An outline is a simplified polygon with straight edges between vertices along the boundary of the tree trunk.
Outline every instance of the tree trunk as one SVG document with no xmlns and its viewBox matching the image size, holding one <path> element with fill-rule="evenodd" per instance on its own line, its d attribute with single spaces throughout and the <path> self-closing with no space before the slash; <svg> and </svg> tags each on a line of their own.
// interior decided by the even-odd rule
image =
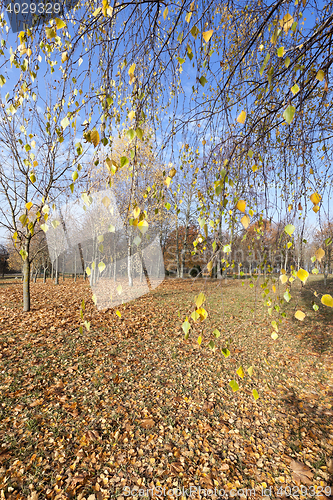
<svg viewBox="0 0 333 500">
<path fill-rule="evenodd" d="M 132 287 L 133 285 L 132 268 L 131 249 L 131 237 L 132 236 L 128 235 L 127 240 L 127 257 L 128 275 L 128 279 L 129 287 Z"/>
<path fill-rule="evenodd" d="M 178 224 L 178 220 L 177 218 L 176 229 L 176 254 L 177 272 L 177 276 L 179 279 L 180 275 L 180 269 L 179 252 L 179 237 Z"/>
<path fill-rule="evenodd" d="M 46 283 L 46 273 L 47 269 L 48 268 L 44 267 L 43 279 L 43 283 Z"/>
<path fill-rule="evenodd" d="M 59 257 L 56 257 L 56 264 L 55 268 L 56 266 L 55 273 L 55 284 L 58 285 L 59 283 L 59 278 L 58 265 L 58 261 Z"/>
<path fill-rule="evenodd" d="M 30 262 L 28 258 L 26 258 L 26 259 L 23 263 L 23 311 L 26 312 L 30 311 Z"/>
</svg>

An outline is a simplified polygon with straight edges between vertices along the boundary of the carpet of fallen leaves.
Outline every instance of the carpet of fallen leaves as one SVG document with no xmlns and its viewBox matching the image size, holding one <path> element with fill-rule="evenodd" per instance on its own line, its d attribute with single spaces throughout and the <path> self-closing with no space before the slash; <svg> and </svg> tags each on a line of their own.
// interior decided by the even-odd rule
<svg viewBox="0 0 333 500">
<path fill-rule="evenodd" d="M 98 311 L 92 301 L 88 282 L 66 280 L 57 286 L 50 282 L 32 284 L 32 311 L 23 315 L 21 283 L 8 281 L 0 283 L 0 499 L 74 499 L 143 498 L 159 487 L 168 491 L 168 498 L 180 498 L 179 489 L 192 487 L 192 498 L 201 498 L 194 488 L 225 490 L 227 495 L 245 499 L 250 495 L 245 489 L 255 489 L 255 498 L 311 498 L 333 498 L 330 473 L 332 465 L 328 458 L 333 455 L 333 355 L 333 311 L 321 307 L 316 316 L 310 313 L 303 323 L 286 319 L 275 342 L 271 338 L 270 320 L 260 302 L 253 316 L 254 292 L 236 280 L 216 281 L 167 280 L 152 293 L 112 310 Z M 192 311 L 193 297 L 203 290 L 207 296 L 208 319 L 192 329 L 186 342 L 180 325 Z M 241 363 L 245 368 L 254 365 L 253 376 L 241 379 L 234 373 Z M 215 353 L 207 347 L 214 327 L 221 331 Z M 79 333 L 79 326 L 83 324 L 80 314 L 82 298 L 85 302 L 84 321 L 90 322 L 90 329 Z M 230 379 L 237 379 L 241 390 L 233 393 L 228 384 Z M 226 359 L 221 351 L 227 341 L 231 355 Z M 252 395 L 254 387 L 261 397 L 255 402 Z M 200 347 L 196 341 L 200 332 L 204 339 Z M 303 293 L 304 301 L 313 300 Z"/>
</svg>

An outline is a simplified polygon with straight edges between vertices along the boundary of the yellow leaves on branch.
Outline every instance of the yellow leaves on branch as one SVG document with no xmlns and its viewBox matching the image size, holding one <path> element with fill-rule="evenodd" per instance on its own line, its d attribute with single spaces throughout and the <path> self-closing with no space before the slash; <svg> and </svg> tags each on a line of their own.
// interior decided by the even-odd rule
<svg viewBox="0 0 333 500">
<path fill-rule="evenodd" d="M 243 110 L 239 115 L 237 119 L 237 122 L 243 124 L 245 123 L 246 117 L 246 111 Z"/>
<path fill-rule="evenodd" d="M 333 309 L 333 298 L 330 294 L 326 294 L 322 296 L 321 300 L 322 304 L 327 306 L 328 307 L 332 307 Z"/>
</svg>

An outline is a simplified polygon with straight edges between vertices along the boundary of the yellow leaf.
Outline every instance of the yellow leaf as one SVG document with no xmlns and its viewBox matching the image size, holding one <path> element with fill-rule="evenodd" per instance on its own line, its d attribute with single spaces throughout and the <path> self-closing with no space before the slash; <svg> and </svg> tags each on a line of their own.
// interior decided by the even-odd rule
<svg viewBox="0 0 333 500">
<path fill-rule="evenodd" d="M 134 218 L 138 218 L 140 214 L 140 208 L 138 207 L 136 207 L 133 211 Z"/>
<path fill-rule="evenodd" d="M 64 62 L 68 60 L 68 58 L 67 51 L 66 51 L 62 53 L 61 57 L 61 61 Z"/>
<path fill-rule="evenodd" d="M 321 199 L 321 195 L 320 195 L 316 192 L 314 193 L 310 196 L 310 199 L 314 205 L 316 205 L 320 203 Z"/>
<path fill-rule="evenodd" d="M 171 180 L 171 177 L 168 176 L 164 181 L 164 182 L 167 187 L 168 188 L 169 188 Z"/>
<path fill-rule="evenodd" d="M 256 389 L 253 389 L 252 393 L 255 401 L 259 398 L 259 395 Z"/>
<path fill-rule="evenodd" d="M 173 167 L 170 171 L 169 173 L 169 177 L 173 178 L 176 174 L 176 172 L 177 172 L 175 168 Z"/>
<path fill-rule="evenodd" d="M 190 23 L 191 15 L 192 17 L 192 12 L 188 12 L 185 17 L 186 22 L 189 23 Z"/>
<path fill-rule="evenodd" d="M 244 377 L 244 371 L 242 366 L 241 366 L 237 369 L 236 373 L 240 376 L 239 377 L 243 379 Z"/>
<path fill-rule="evenodd" d="M 148 224 L 146 220 L 143 220 L 138 223 L 138 227 L 141 233 L 144 234 L 145 234 L 148 229 Z"/>
<path fill-rule="evenodd" d="M 275 332 L 274 331 L 271 335 L 271 337 L 274 341 L 275 340 L 278 338 L 278 334 Z"/>
<path fill-rule="evenodd" d="M 239 200 L 237 203 L 236 208 L 240 211 L 244 213 L 245 211 L 246 205 L 246 201 L 242 200 Z"/>
<path fill-rule="evenodd" d="M 288 281 L 288 277 L 287 276 L 282 274 L 281 276 L 280 274 L 280 280 L 282 284 L 284 284 Z"/>
<path fill-rule="evenodd" d="M 197 341 L 199 345 L 200 346 L 202 342 L 202 338 L 201 335 L 200 335 L 197 340 Z"/>
<path fill-rule="evenodd" d="M 200 320 L 202 321 L 206 319 L 208 314 L 206 310 L 204 308 L 200 308 L 196 311 L 200 316 Z"/>
<path fill-rule="evenodd" d="M 102 202 L 106 209 L 107 208 L 108 208 L 111 202 L 109 198 L 106 195 L 102 200 Z"/>
<path fill-rule="evenodd" d="M 25 205 L 28 211 L 29 211 L 33 205 L 33 203 L 31 202 L 29 202 Z"/>
<path fill-rule="evenodd" d="M 331 295 L 327 294 L 326 294 L 322 296 L 321 300 L 322 304 L 333 308 L 333 297 Z"/>
<path fill-rule="evenodd" d="M 38 166 L 38 162 L 36 159 L 33 163 L 34 168 L 35 167 Z"/>
<path fill-rule="evenodd" d="M 211 260 L 207 265 L 207 269 L 210 273 L 211 271 L 213 266 L 213 262 Z"/>
<path fill-rule="evenodd" d="M 130 120 L 133 120 L 135 116 L 135 112 L 133 110 L 129 112 L 128 116 Z"/>
<path fill-rule="evenodd" d="M 309 273 L 305 270 L 301 268 L 297 273 L 297 277 L 305 284 L 309 276 Z"/>
<path fill-rule="evenodd" d="M 316 214 L 320 209 L 321 208 L 317 205 L 315 205 L 312 209 Z"/>
<path fill-rule="evenodd" d="M 305 313 L 300 310 L 297 310 L 295 313 L 295 318 L 301 321 L 303 321 L 306 315 L 305 314 Z"/>
<path fill-rule="evenodd" d="M 237 119 L 237 123 L 238 122 L 242 124 L 244 124 L 246 119 L 246 111 L 243 110 L 239 115 Z"/>
<path fill-rule="evenodd" d="M 96 130 L 92 130 L 91 133 L 91 141 L 93 144 L 95 148 L 99 143 L 100 140 L 98 131 Z"/>
<path fill-rule="evenodd" d="M 213 30 L 208 30 L 210 31 L 203 32 L 202 34 L 205 41 L 206 42 L 208 43 L 213 34 Z"/>
<path fill-rule="evenodd" d="M 293 18 L 288 12 L 283 18 L 282 23 L 280 20 L 280 25 L 283 26 L 285 33 L 288 33 L 289 28 L 292 26 L 293 22 Z"/>
<path fill-rule="evenodd" d="M 241 222 L 244 228 L 247 229 L 249 225 L 250 221 L 250 217 L 248 215 L 244 215 L 241 219 Z"/>
<path fill-rule="evenodd" d="M 117 310 L 116 313 L 119 318 L 121 318 L 121 312 L 120 314 L 119 310 Z"/>
<path fill-rule="evenodd" d="M 274 284 L 272 287 L 273 292 L 276 293 L 276 287 Z"/>
<path fill-rule="evenodd" d="M 203 303 L 206 299 L 205 295 L 201 292 L 195 299 L 195 303 L 198 309 L 199 308 L 200 308 Z"/>
<path fill-rule="evenodd" d="M 320 82 L 323 81 L 324 77 L 324 72 L 323 70 L 319 70 L 316 76 L 316 79 L 320 81 Z"/>
<path fill-rule="evenodd" d="M 325 251 L 321 248 L 319 248 L 315 253 L 316 258 L 321 262 L 322 258 L 325 256 Z"/>
<path fill-rule="evenodd" d="M 135 67 L 136 69 L 136 65 L 134 62 L 130 67 L 128 71 L 128 73 L 130 77 L 130 84 L 134 82 L 135 80 L 134 73 Z"/>
<path fill-rule="evenodd" d="M 56 27 L 58 29 L 60 29 L 66 26 L 66 23 L 62 20 L 58 18 L 55 19 Z"/>
<path fill-rule="evenodd" d="M 252 377 L 253 371 L 253 366 L 250 366 L 247 370 L 250 377 Z"/>
<path fill-rule="evenodd" d="M 165 20 L 168 14 L 168 7 L 166 7 L 163 13 L 163 19 Z"/>
</svg>

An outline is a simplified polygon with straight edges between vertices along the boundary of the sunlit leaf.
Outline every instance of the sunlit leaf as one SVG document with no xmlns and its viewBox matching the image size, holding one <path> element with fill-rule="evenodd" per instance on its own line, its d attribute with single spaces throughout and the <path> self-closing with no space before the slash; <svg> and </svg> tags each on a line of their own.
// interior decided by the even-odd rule
<svg viewBox="0 0 333 500">
<path fill-rule="evenodd" d="M 116 313 L 119 318 L 121 318 L 121 314 L 119 310 L 117 310 Z"/>
<path fill-rule="evenodd" d="M 202 35 L 205 41 L 206 42 L 208 43 L 213 34 L 214 31 L 212 30 L 208 30 L 210 31 L 203 32 Z"/>
<path fill-rule="evenodd" d="M 277 49 L 277 55 L 279 58 L 284 56 L 285 51 L 283 46 Z"/>
<path fill-rule="evenodd" d="M 147 232 L 148 228 L 148 222 L 145 220 L 143 220 L 138 223 L 138 227 L 141 233 L 144 234 Z"/>
<path fill-rule="evenodd" d="M 292 88 L 291 86 L 291 90 L 294 95 L 298 93 L 300 89 L 298 85 L 296 83 Z"/>
<path fill-rule="evenodd" d="M 295 313 L 295 318 L 301 321 L 303 321 L 306 315 L 305 314 L 305 313 L 300 310 L 297 310 Z"/>
<path fill-rule="evenodd" d="M 205 295 L 201 292 L 195 299 L 195 303 L 198 309 L 199 308 L 200 308 L 202 304 L 203 304 L 206 299 Z"/>
<path fill-rule="evenodd" d="M 314 193 L 310 196 L 310 199 L 314 205 L 316 205 L 320 203 L 321 199 L 321 195 L 316 192 Z"/>
<path fill-rule="evenodd" d="M 254 398 L 255 402 L 259 397 L 259 395 L 256 389 L 253 389 L 252 394 Z"/>
<path fill-rule="evenodd" d="M 247 370 L 248 373 L 251 378 L 253 374 L 253 366 L 250 366 Z"/>
<path fill-rule="evenodd" d="M 316 79 L 320 81 L 320 82 L 323 81 L 325 74 L 324 76 L 324 72 L 323 70 L 319 70 L 316 76 Z"/>
<path fill-rule="evenodd" d="M 47 224 L 41 224 L 40 228 L 46 233 L 48 230 L 49 229 Z"/>
<path fill-rule="evenodd" d="M 189 322 L 187 316 L 186 319 L 183 323 L 182 326 L 182 328 L 185 334 L 188 334 L 189 329 L 190 331 L 191 326 Z"/>
<path fill-rule="evenodd" d="M 239 377 L 243 379 L 245 374 L 244 375 L 244 370 L 242 366 L 241 366 L 237 369 L 236 373 L 237 373 Z"/>
<path fill-rule="evenodd" d="M 274 331 L 271 335 L 271 337 L 274 341 L 275 340 L 278 338 L 278 334 L 275 332 Z"/>
<path fill-rule="evenodd" d="M 319 262 L 321 262 L 322 259 L 325 255 L 325 251 L 321 248 L 319 248 L 315 253 L 315 255 Z"/>
<path fill-rule="evenodd" d="M 236 208 L 240 211 L 244 213 L 245 211 L 246 205 L 246 201 L 242 200 L 239 200 L 237 203 Z"/>
<path fill-rule="evenodd" d="M 213 334 L 216 338 L 219 338 L 220 336 L 221 335 L 219 330 L 218 329 L 214 329 Z"/>
<path fill-rule="evenodd" d="M 163 16 L 164 21 L 167 17 L 168 13 L 168 8 L 167 6 L 164 10 L 163 15 Z"/>
<path fill-rule="evenodd" d="M 244 110 L 242 111 L 241 112 L 237 118 L 237 122 L 242 123 L 240 124 L 244 124 L 246 119 L 246 111 Z"/>
<path fill-rule="evenodd" d="M 301 268 L 297 273 L 297 277 L 305 284 L 309 276 L 309 273 L 305 270 Z"/>
<path fill-rule="evenodd" d="M 283 114 L 283 117 L 289 125 L 291 123 L 294 117 L 296 109 L 294 106 L 290 105 L 286 108 L 286 109 Z"/>
<path fill-rule="evenodd" d="M 239 390 L 239 387 L 236 381 L 235 380 L 231 380 L 229 383 L 229 385 L 232 389 L 233 392 L 235 392 Z"/>
<path fill-rule="evenodd" d="M 98 131 L 96 130 L 92 130 L 90 135 L 91 141 L 95 148 L 99 144 L 100 140 Z"/>
<path fill-rule="evenodd" d="M 61 127 L 65 130 L 69 124 L 70 123 L 68 118 L 67 116 L 65 117 L 61 120 Z"/>
<path fill-rule="evenodd" d="M 202 342 L 202 336 L 199 336 L 197 340 L 198 345 L 200 346 Z"/>
<path fill-rule="evenodd" d="M 104 270 L 106 266 L 104 262 L 100 262 L 98 265 L 99 272 L 102 273 Z"/>
<path fill-rule="evenodd" d="M 201 308 L 198 308 L 196 312 L 200 315 L 200 320 L 202 321 L 206 319 L 208 314 L 206 310 L 204 308 L 200 307 Z"/>
<path fill-rule="evenodd" d="M 291 298 L 291 296 L 288 289 L 287 291 L 286 289 L 286 291 L 283 296 L 286 302 L 289 302 Z"/>
<path fill-rule="evenodd" d="M 247 229 L 250 223 L 250 217 L 248 215 L 244 215 L 241 219 L 241 222 L 244 228 Z"/>
<path fill-rule="evenodd" d="M 229 348 L 222 348 L 221 350 L 225 358 L 229 357 L 230 353 L 231 352 L 227 349 Z"/>
<path fill-rule="evenodd" d="M 289 224 L 285 226 L 284 230 L 289 236 L 293 236 L 292 235 L 295 230 L 295 226 L 291 225 L 293 224 Z"/>
<path fill-rule="evenodd" d="M 321 301 L 322 304 L 329 307 L 333 307 L 333 298 L 330 294 L 326 294 L 322 296 Z"/>
<path fill-rule="evenodd" d="M 62 19 L 56 18 L 55 19 L 56 28 L 59 29 L 63 28 L 67 25 L 66 24 Z"/>
</svg>

